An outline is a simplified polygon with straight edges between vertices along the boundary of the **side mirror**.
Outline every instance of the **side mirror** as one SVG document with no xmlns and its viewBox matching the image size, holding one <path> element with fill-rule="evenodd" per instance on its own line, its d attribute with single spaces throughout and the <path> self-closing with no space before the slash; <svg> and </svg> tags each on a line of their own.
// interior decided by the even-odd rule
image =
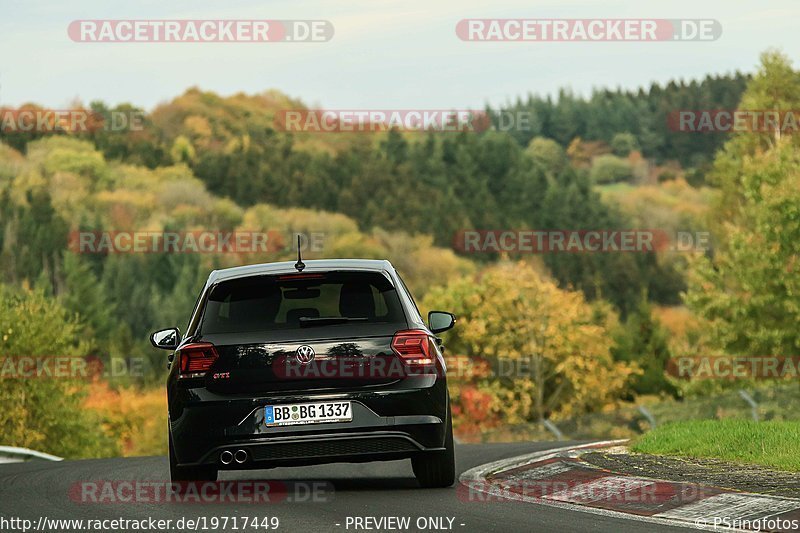
<svg viewBox="0 0 800 533">
<path fill-rule="evenodd" d="M 171 350 L 177 349 L 180 341 L 180 331 L 176 328 L 170 328 L 154 332 L 150 337 L 150 340 L 153 346 L 160 349 Z"/>
<path fill-rule="evenodd" d="M 432 333 L 438 333 L 446 331 L 452 328 L 456 321 L 456 317 L 452 314 L 448 312 L 438 311 L 432 311 L 428 313 L 428 318 L 429 328 Z"/>
</svg>

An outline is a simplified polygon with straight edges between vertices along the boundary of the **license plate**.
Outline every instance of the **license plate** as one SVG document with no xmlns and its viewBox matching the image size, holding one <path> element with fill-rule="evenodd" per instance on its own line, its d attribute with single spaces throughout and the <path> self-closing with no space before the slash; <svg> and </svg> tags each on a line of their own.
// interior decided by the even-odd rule
<svg viewBox="0 0 800 533">
<path fill-rule="evenodd" d="M 265 408 L 265 425 L 271 427 L 280 426 L 314 424 L 352 421 L 351 401 L 343 402 L 324 402 L 267 406 Z"/>
</svg>

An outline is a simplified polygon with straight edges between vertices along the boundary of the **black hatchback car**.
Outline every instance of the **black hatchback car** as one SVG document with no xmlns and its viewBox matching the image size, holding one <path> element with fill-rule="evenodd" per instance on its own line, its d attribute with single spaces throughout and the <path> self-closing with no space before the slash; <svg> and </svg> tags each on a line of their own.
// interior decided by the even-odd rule
<svg viewBox="0 0 800 533">
<path fill-rule="evenodd" d="M 172 351 L 167 386 L 169 418 L 169 457 L 172 480 L 215 480 L 220 469 L 253 469 L 332 462 L 356 462 L 410 458 L 415 476 L 423 487 L 445 487 L 453 484 L 455 473 L 452 427 L 441 340 L 435 335 L 452 327 L 456 318 L 448 312 L 431 311 L 425 324 L 407 288 L 390 262 L 378 260 L 316 260 L 295 264 L 291 262 L 254 265 L 213 271 L 203 288 L 183 338 L 177 328 L 161 330 L 150 336 L 154 346 Z"/>
</svg>

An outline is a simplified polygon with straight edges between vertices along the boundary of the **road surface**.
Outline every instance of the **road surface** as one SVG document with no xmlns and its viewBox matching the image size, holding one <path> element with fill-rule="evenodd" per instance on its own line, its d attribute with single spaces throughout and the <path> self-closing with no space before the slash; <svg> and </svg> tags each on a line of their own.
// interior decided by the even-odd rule
<svg viewBox="0 0 800 533">
<path fill-rule="evenodd" d="M 117 490 L 122 482 L 169 482 L 167 457 L 143 457 L 54 462 L 42 461 L 0 465 L 0 532 L 22 531 L 23 520 L 30 520 L 29 527 L 47 531 L 98 531 L 86 520 L 106 520 L 104 531 L 134 531 L 109 521 L 115 519 L 172 520 L 166 531 L 273 531 L 262 527 L 279 521 L 278 531 L 295 532 L 434 531 L 563 532 L 653 532 L 682 531 L 686 529 L 529 503 L 469 501 L 457 488 L 426 490 L 418 488 L 408 461 L 355 464 L 338 464 L 220 474 L 220 480 L 241 480 L 245 486 L 248 480 L 276 480 L 305 483 L 322 482 L 322 493 L 315 493 L 324 502 L 230 503 L 165 502 L 151 492 L 138 496 L 121 490 L 114 493 L 82 492 L 87 486 Z M 561 442 L 457 445 L 458 474 L 468 469 L 492 461 L 565 445 Z M 54 519 L 85 520 L 80 526 L 54 523 Z M 253 527 L 252 517 L 260 517 L 259 528 Z M 249 527 L 243 528 L 243 517 L 250 517 Z M 157 522 L 148 522 L 143 527 L 158 527 Z M 186 527 L 189 519 L 197 521 L 192 527 Z M 91 502 L 99 493 L 101 503 Z M 119 501 L 130 497 L 140 501 Z M 408 519 L 408 528 L 404 528 L 403 519 Z M 289 493 L 298 494 L 296 486 Z M 221 522 L 227 518 L 226 528 Z"/>
</svg>

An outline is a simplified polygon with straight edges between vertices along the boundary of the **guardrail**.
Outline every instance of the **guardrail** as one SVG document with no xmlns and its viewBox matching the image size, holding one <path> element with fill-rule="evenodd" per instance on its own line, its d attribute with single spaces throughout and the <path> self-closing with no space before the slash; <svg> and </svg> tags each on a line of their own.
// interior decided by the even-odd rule
<svg viewBox="0 0 800 533">
<path fill-rule="evenodd" d="M 64 460 L 60 457 L 26 448 L 7 446 L 0 446 L 0 463 L 17 462 L 21 462 L 31 460 L 39 460 L 60 461 Z"/>
<path fill-rule="evenodd" d="M 589 413 L 566 419 L 549 420 L 547 426 L 537 421 L 514 425 L 503 426 L 459 435 L 462 442 L 499 442 L 549 440 L 591 440 L 613 438 L 632 438 L 653 428 L 673 422 L 693 420 L 717 420 L 733 418 L 758 421 L 781 420 L 800 421 L 800 389 L 795 381 L 781 384 L 764 384 L 750 383 L 748 389 L 726 388 L 713 393 L 692 395 L 679 399 L 661 399 L 647 398 L 639 403 L 625 404 L 613 411 Z"/>
</svg>

